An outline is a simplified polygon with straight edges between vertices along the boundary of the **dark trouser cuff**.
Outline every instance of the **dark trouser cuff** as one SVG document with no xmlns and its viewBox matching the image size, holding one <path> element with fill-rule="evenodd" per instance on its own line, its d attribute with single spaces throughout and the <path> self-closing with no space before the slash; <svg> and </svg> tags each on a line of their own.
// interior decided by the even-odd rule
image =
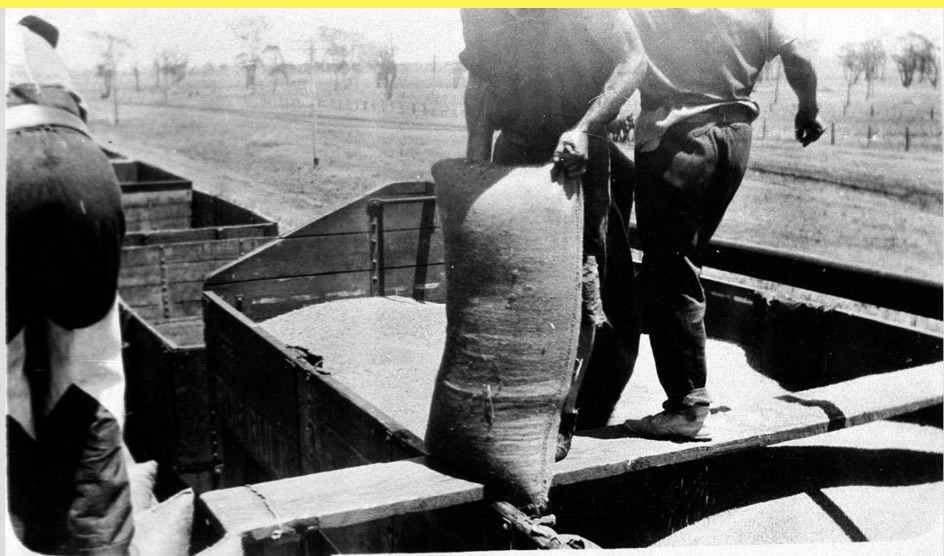
<svg viewBox="0 0 944 556">
<path fill-rule="evenodd" d="M 699 406 L 709 406 L 713 401 L 707 389 L 703 388 L 698 388 L 693 390 L 686 395 L 680 398 L 676 397 L 670 398 L 663 403 L 663 409 L 672 411 Z"/>
</svg>

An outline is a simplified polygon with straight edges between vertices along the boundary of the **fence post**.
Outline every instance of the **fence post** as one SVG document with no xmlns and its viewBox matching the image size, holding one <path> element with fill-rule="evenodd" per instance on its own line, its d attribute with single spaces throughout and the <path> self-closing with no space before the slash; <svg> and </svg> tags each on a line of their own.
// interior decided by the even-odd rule
<svg viewBox="0 0 944 556">
<path fill-rule="evenodd" d="M 762 139 L 765 140 L 767 136 L 767 121 L 765 117 L 762 122 Z"/>
<path fill-rule="evenodd" d="M 906 126 L 905 131 L 905 150 L 908 151 L 910 150 L 910 128 Z"/>
<path fill-rule="evenodd" d="M 872 136 L 872 130 L 871 125 L 868 125 L 867 130 L 867 149 L 870 145 Z"/>
<path fill-rule="evenodd" d="M 930 119 L 933 121 L 935 117 L 935 110 L 933 106 L 930 109 Z"/>
<path fill-rule="evenodd" d="M 835 145 L 835 123 L 831 121 L 830 128 L 830 143 L 831 145 Z"/>
</svg>

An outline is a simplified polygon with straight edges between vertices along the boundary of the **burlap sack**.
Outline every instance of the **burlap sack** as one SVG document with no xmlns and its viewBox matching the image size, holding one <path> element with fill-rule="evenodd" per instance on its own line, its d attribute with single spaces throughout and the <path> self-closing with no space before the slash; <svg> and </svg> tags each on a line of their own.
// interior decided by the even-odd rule
<svg viewBox="0 0 944 556">
<path fill-rule="evenodd" d="M 432 400 L 426 442 L 432 460 L 468 478 L 484 482 L 496 496 L 538 512 L 546 505 L 561 407 L 571 382 L 580 318 L 583 214 L 578 182 L 554 183 L 550 166 L 512 168 L 483 164 L 469 165 L 463 160 L 444 160 L 432 166 L 445 248 L 447 294 L 447 339 Z"/>
</svg>

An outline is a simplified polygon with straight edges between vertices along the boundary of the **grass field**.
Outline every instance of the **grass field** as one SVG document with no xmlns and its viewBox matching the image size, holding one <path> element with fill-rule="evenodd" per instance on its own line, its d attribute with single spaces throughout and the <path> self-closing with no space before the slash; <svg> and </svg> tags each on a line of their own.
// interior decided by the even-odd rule
<svg viewBox="0 0 944 556">
<path fill-rule="evenodd" d="M 379 186 L 396 181 L 429 179 L 429 167 L 438 159 L 463 156 L 462 81 L 454 88 L 451 73 L 441 70 L 433 75 L 430 66 L 403 65 L 393 99 L 388 102 L 365 74 L 346 89 L 335 89 L 330 75 L 320 75 L 317 81 L 317 128 L 312 127 L 312 97 L 308 93 L 307 75 L 293 75 L 290 84 L 262 82 L 252 96 L 241 87 L 239 74 L 231 70 L 192 74 L 166 97 L 147 83 L 134 93 L 131 79 L 123 75 L 117 125 L 112 124 L 113 103 L 97 98 L 98 83 L 86 76 L 80 82 L 92 108 L 92 125 L 98 137 L 120 152 L 133 152 L 152 163 L 186 174 L 200 187 L 278 219 L 286 230 L 303 224 Z M 752 169 L 717 235 L 721 237 L 783 248 L 887 271 L 940 281 L 944 256 L 940 92 L 924 84 L 905 90 L 890 80 L 878 84 L 875 98 L 865 104 L 863 89 L 854 90 L 853 103 L 843 116 L 845 89 L 840 78 L 827 76 L 821 80 L 820 97 L 823 119 L 836 127 L 832 145 L 829 132 L 817 143 L 804 149 L 792 140 L 794 96 L 783 81 L 774 105 L 774 83 L 762 83 L 754 96 L 764 110 L 755 127 Z M 911 134 L 910 150 L 904 151 L 904 127 Z M 872 141 L 865 140 L 868 127 L 873 128 Z M 312 166 L 313 154 L 319 156 L 319 167 Z"/>
</svg>

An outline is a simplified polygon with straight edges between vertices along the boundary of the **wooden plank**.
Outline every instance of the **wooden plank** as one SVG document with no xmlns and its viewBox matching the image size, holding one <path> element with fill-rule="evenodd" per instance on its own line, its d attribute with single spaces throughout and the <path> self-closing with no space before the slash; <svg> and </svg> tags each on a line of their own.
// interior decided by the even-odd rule
<svg viewBox="0 0 944 556">
<path fill-rule="evenodd" d="M 126 221 L 126 228 L 128 232 L 144 232 L 158 230 L 186 229 L 190 227 L 189 217 L 185 217 L 181 216 L 170 219 L 154 221 L 145 219 L 141 220 Z"/>
<path fill-rule="evenodd" d="M 682 443 L 662 442 L 625 436 L 618 428 L 574 437 L 571 455 L 555 466 L 554 485 L 569 484 L 617 475 L 641 469 L 686 461 L 697 458 L 783 442 L 882 419 L 942 403 L 944 388 L 941 363 L 935 363 L 904 370 L 862 377 L 849 381 L 794 393 L 788 397 L 774 398 L 762 404 L 733 407 L 712 416 L 713 441 L 706 443 Z M 631 459 L 626 459 L 626 454 L 637 454 Z"/>
<path fill-rule="evenodd" d="M 271 280 L 256 281 L 228 284 L 210 284 L 208 279 L 205 289 L 213 292 L 254 320 L 264 320 L 302 307 L 335 299 L 369 296 L 370 272 L 363 271 Z M 388 269 L 385 274 L 386 295 L 411 296 L 413 289 L 416 269 L 408 267 L 401 269 Z M 445 286 L 444 265 L 440 264 L 426 267 L 426 301 L 441 302 L 445 301 Z"/>
<path fill-rule="evenodd" d="M 191 228 L 191 215 L 189 205 L 178 204 L 176 205 L 164 205 L 149 207 L 128 207 L 124 212 L 128 228 L 135 231 L 140 230 L 147 230 L 181 228 Z"/>
<path fill-rule="evenodd" d="M 327 236 L 317 236 L 294 238 L 284 238 L 274 243 L 257 257 L 246 259 L 237 267 L 222 269 L 213 275 L 213 283 L 245 281 L 370 270 L 369 235 L 365 232 Z M 425 236 L 417 229 L 412 230 L 386 231 L 384 239 L 384 268 L 396 268 L 417 265 L 417 249 Z M 443 263 L 442 233 L 436 229 L 430 238 L 429 255 L 427 264 Z"/>
<path fill-rule="evenodd" d="M 554 465 L 553 486 L 613 477 L 638 470 L 788 441 L 890 417 L 942 403 L 944 389 L 941 363 L 867 377 L 771 399 L 762 405 L 731 408 L 713 416 L 714 441 L 706 443 L 678 443 L 628 437 L 619 426 L 578 433 L 568 458 Z M 482 500 L 485 492 L 481 485 L 434 471 L 425 458 L 420 458 L 339 470 L 232 489 L 207 492 L 202 499 L 221 534 L 242 534 L 249 542 L 264 539 L 280 527 L 298 530 L 330 528 L 379 519 L 404 513 L 425 511 Z M 260 494 L 265 497 L 267 507 L 262 504 Z"/>
<path fill-rule="evenodd" d="M 119 294 L 124 301 L 142 315 L 145 319 L 162 321 L 172 318 L 177 318 L 200 315 L 202 306 L 202 281 L 169 284 L 165 290 L 161 285 L 126 287 L 119 287 Z"/>
<path fill-rule="evenodd" d="M 124 266 L 120 269 L 119 282 L 123 287 L 130 287 L 152 285 L 159 285 L 165 283 L 193 282 L 198 281 L 202 283 L 207 275 L 227 262 L 232 258 L 222 258 L 180 263 L 171 263 L 163 265 L 158 264 L 145 266 Z"/>
<path fill-rule="evenodd" d="M 265 237 L 273 241 L 277 235 L 277 223 L 259 223 L 210 227 L 205 226 L 179 230 L 157 230 L 150 232 L 137 232 L 126 234 L 123 247 L 141 246 L 174 243 L 182 243 L 229 239 Z"/>
<path fill-rule="evenodd" d="M 162 261 L 167 264 L 173 263 L 196 262 L 210 260 L 231 260 L 248 253 L 270 241 L 268 237 L 253 237 L 190 242 L 128 247 L 122 249 L 122 266 L 126 268 L 131 267 L 156 265 Z"/>
<path fill-rule="evenodd" d="M 405 513 L 430 510 L 481 500 L 485 493 L 481 484 L 448 476 L 433 470 L 422 457 L 414 459 L 356 467 L 253 485 L 252 489 L 244 487 L 214 491 L 203 495 L 202 499 L 218 529 L 223 535 L 241 533 L 253 540 L 268 538 L 277 527 L 305 529 L 311 528 L 322 529 L 346 526 Z M 257 493 L 263 495 L 280 520 L 277 524 Z"/>
<path fill-rule="evenodd" d="M 154 209 L 165 206 L 181 205 L 186 206 L 189 212 L 192 200 L 192 191 L 183 189 L 171 189 L 167 190 L 157 189 L 129 193 L 131 192 L 122 192 L 122 205 L 126 208 L 145 208 Z"/>
</svg>

